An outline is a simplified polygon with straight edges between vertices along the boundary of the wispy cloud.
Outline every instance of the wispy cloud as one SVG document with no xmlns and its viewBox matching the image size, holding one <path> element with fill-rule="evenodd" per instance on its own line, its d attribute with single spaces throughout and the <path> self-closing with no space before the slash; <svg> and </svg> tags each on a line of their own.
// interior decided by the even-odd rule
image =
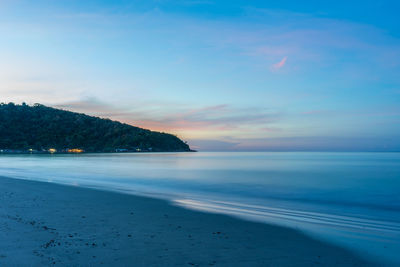
<svg viewBox="0 0 400 267">
<path fill-rule="evenodd" d="M 272 66 L 272 70 L 275 70 L 276 71 L 280 69 L 285 66 L 286 62 L 288 57 L 286 55 L 282 60 L 277 63 L 273 64 Z"/>
<path fill-rule="evenodd" d="M 263 135 L 267 132 L 266 129 L 274 129 L 273 124 L 281 119 L 282 113 L 266 109 L 254 108 L 244 108 L 236 107 L 224 104 L 194 108 L 183 104 L 174 105 L 178 108 L 171 108 L 170 103 L 157 103 L 145 102 L 137 104 L 134 108 L 116 106 L 105 103 L 94 98 L 89 98 L 81 100 L 57 104 L 55 107 L 89 114 L 101 117 L 105 117 L 122 121 L 129 124 L 158 131 L 166 131 L 180 135 L 185 138 L 207 136 L 216 136 L 238 132 L 239 134 L 249 132 L 258 132 Z"/>
</svg>

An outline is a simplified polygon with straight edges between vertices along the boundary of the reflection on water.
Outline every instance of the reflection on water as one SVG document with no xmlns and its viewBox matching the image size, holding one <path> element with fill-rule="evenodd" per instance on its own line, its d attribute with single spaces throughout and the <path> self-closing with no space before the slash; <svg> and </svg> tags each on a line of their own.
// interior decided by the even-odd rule
<svg viewBox="0 0 400 267">
<path fill-rule="evenodd" d="M 116 154 L 50 155 L 0 155 L 0 175 L 17 178 L 38 180 L 77 185 L 149 195 L 166 198 L 181 206 L 212 212 L 225 213 L 253 220 L 278 224 L 296 228 L 323 239 L 332 241 L 382 259 L 400 264 L 400 221 L 400 153 L 278 153 L 180 153 Z"/>
</svg>

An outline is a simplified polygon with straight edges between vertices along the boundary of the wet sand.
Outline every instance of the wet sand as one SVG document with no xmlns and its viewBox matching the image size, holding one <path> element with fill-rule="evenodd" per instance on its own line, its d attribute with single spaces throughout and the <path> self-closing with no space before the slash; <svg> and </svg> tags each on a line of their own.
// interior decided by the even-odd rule
<svg viewBox="0 0 400 267">
<path fill-rule="evenodd" d="M 40 182 L 12 179 L 0 177 L 0 266 L 46 266 L 51 265 L 74 266 L 263 266 L 367 266 L 372 264 L 342 248 L 313 239 L 295 230 L 265 224 L 250 222 L 222 215 L 203 213 L 172 206 L 166 201 L 143 197 L 91 189 Z"/>
</svg>

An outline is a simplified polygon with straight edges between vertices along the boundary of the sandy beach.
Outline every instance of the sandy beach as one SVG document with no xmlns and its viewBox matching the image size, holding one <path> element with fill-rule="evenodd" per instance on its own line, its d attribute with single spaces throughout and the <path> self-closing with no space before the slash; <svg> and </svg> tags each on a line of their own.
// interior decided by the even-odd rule
<svg viewBox="0 0 400 267">
<path fill-rule="evenodd" d="M 364 266 L 373 265 L 344 249 L 315 240 L 299 232 L 290 229 L 269 225 L 244 221 L 227 216 L 197 212 L 173 206 L 165 201 L 130 195 L 56 184 L 6 178 L 0 177 L 0 266 L 42 266 L 53 265 L 76 266 L 265 266 Z"/>
</svg>

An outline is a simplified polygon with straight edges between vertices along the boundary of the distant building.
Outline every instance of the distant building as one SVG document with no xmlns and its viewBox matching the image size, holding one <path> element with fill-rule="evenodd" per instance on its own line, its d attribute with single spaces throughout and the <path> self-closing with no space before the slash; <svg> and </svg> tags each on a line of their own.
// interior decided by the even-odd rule
<svg viewBox="0 0 400 267">
<path fill-rule="evenodd" d="M 116 149 L 115 148 L 115 152 L 128 152 L 128 149 L 120 148 Z"/>
</svg>

